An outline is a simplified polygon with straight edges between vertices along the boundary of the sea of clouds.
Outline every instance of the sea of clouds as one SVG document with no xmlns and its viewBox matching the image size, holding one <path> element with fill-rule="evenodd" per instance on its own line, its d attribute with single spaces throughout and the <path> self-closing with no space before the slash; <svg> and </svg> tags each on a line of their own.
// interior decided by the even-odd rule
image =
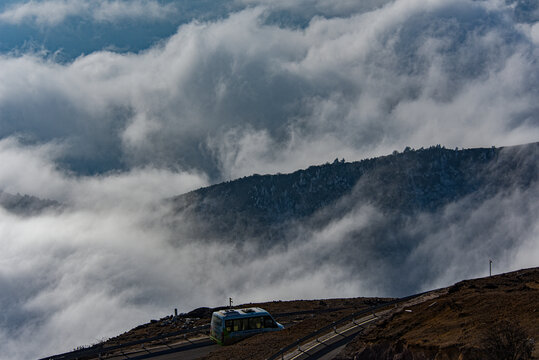
<svg viewBox="0 0 539 360">
<path fill-rule="evenodd" d="M 290 246 L 286 252 L 278 249 L 256 258 L 257 248 L 238 249 L 216 245 L 197 246 L 196 239 L 179 240 L 162 219 L 169 210 L 161 200 L 210 184 L 256 173 L 286 172 L 340 158 L 357 160 L 403 149 L 441 144 L 450 147 L 503 146 L 539 140 L 539 9 L 523 2 L 455 0 L 336 1 L 314 0 L 288 1 L 240 0 L 230 2 L 231 11 L 214 20 L 193 19 L 147 49 L 135 52 L 96 51 L 62 63 L 46 51 L 8 52 L 0 54 L 0 190 L 52 199 L 64 204 L 61 210 L 48 211 L 36 216 L 18 216 L 0 208 L 0 345 L 0 359 L 24 359 L 46 356 L 112 336 L 153 318 L 171 313 L 174 306 L 185 312 L 199 305 L 221 305 L 231 295 L 239 302 L 279 299 L 403 294 L 408 289 L 442 286 L 466 277 L 485 275 L 486 266 L 472 265 L 494 256 L 499 271 L 538 265 L 537 187 L 498 195 L 480 204 L 462 202 L 450 205 L 440 213 L 419 218 L 407 229 L 410 238 L 420 233 L 422 239 L 395 268 L 383 260 L 367 256 L 372 243 L 346 262 L 364 266 L 343 266 L 333 249 L 345 247 L 348 235 L 381 218 L 377 209 L 362 205 L 338 221 Z M 89 22 L 142 21 L 142 13 L 157 22 L 167 21 L 179 11 L 174 2 L 138 1 L 12 1 L 0 10 L 0 22 L 21 27 L 31 22 L 46 32 L 75 16 Z M 394 278 L 410 268 L 403 282 Z M 382 269 L 385 276 L 364 269 Z"/>
</svg>

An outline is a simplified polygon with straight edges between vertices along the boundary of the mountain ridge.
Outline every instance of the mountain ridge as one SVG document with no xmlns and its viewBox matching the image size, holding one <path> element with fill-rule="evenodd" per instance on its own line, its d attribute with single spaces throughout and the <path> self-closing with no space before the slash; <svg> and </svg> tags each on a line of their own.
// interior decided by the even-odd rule
<svg viewBox="0 0 539 360">
<path fill-rule="evenodd" d="M 516 146 L 450 150 L 439 145 L 424 149 L 413 150 L 407 147 L 403 152 L 380 157 L 351 162 L 336 159 L 333 163 L 309 167 L 289 174 L 261 175 L 257 174 L 195 190 L 171 199 L 176 214 L 182 213 L 192 220 L 218 227 L 217 234 L 236 234 L 246 227 L 250 236 L 255 235 L 252 228 L 269 227 L 278 232 L 282 231 L 281 227 L 292 221 L 302 221 L 317 214 L 321 209 L 337 205 L 336 212 L 349 211 L 349 206 L 339 210 L 338 201 L 344 198 L 351 199 L 353 203 L 365 203 L 374 205 L 383 212 L 403 212 L 411 214 L 423 211 L 433 212 L 452 202 L 473 194 L 484 199 L 498 192 L 517 187 L 526 188 L 537 181 L 537 163 L 539 142 Z M 197 226 L 196 230 L 210 237 L 217 235 L 204 226 Z"/>
<path fill-rule="evenodd" d="M 14 195 L 10 193 L 0 190 L 0 207 L 11 213 L 21 216 L 34 216 L 49 210 L 59 209 L 63 206 L 57 201 L 48 199 L 42 199 L 35 196 L 26 194 L 22 195 L 18 193 Z"/>
</svg>

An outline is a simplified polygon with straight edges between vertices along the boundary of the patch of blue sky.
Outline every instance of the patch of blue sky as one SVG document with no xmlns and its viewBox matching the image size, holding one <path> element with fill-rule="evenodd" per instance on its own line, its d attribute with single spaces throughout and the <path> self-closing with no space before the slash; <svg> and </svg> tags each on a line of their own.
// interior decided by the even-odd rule
<svg viewBox="0 0 539 360">
<path fill-rule="evenodd" d="M 317 6 L 318 0 L 300 2 L 296 5 L 273 3 L 262 0 L 145 0 L 128 2 L 127 0 L 70 0 L 0 0 L 0 54 L 20 55 L 31 52 L 54 57 L 55 62 L 68 62 L 82 55 L 102 50 L 108 50 L 121 53 L 142 51 L 175 34 L 179 26 L 194 21 L 213 21 L 227 17 L 231 14 L 251 6 L 266 6 L 263 21 L 268 25 L 276 25 L 286 28 L 306 28 L 314 16 L 331 17 L 352 15 L 358 8 L 335 9 L 331 7 L 321 8 Z M 111 7 L 115 3 L 131 6 L 135 4 L 156 4 L 169 12 L 163 16 L 143 16 L 140 12 L 135 16 L 118 12 L 118 8 Z M 104 12 L 104 8 L 113 8 L 116 12 L 112 14 Z M 39 7 L 45 4 L 50 4 L 49 8 Z M 22 11 L 14 12 L 15 8 L 23 8 Z M 369 9 L 375 6 L 371 4 L 367 7 L 361 6 Z M 59 10 L 51 10 L 55 5 Z"/>
<path fill-rule="evenodd" d="M 157 18 L 130 16 L 102 19 L 98 19 L 85 12 L 72 13 L 64 16 L 61 21 L 47 23 L 46 19 L 30 15 L 16 21 L 1 16 L 13 8 L 27 3 L 27 1 L 17 1 L 10 0 L 0 2 L 0 54 L 18 55 L 30 52 L 54 56 L 56 61 L 63 62 L 70 61 L 82 55 L 102 50 L 109 50 L 122 53 L 127 52 L 139 52 L 148 48 L 176 33 L 179 26 L 195 20 L 202 21 L 210 21 L 225 17 L 234 9 L 231 0 L 204 0 L 160 1 L 159 5 L 168 6 L 167 10 L 174 9 L 168 15 Z"/>
</svg>

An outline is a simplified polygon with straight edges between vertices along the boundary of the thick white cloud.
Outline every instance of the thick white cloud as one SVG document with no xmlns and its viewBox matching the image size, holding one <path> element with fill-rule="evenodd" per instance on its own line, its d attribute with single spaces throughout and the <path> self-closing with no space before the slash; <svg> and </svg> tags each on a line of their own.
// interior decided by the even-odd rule
<svg viewBox="0 0 539 360">
<path fill-rule="evenodd" d="M 483 202 L 469 199 L 465 199 L 447 206 L 442 213 L 434 216 L 424 216 L 409 229 L 413 236 L 423 239 L 407 259 L 406 266 L 410 271 L 409 279 L 422 277 L 429 279 L 422 285 L 425 290 L 441 287 L 464 279 L 488 275 L 489 258 L 493 260 L 493 273 L 500 273 L 538 266 L 539 248 L 537 244 L 538 228 L 539 223 L 536 216 L 539 210 L 538 203 L 539 186 L 535 185 L 525 191 L 517 190 L 503 194 L 499 194 Z"/>
<path fill-rule="evenodd" d="M 118 20 L 133 19 L 141 21 L 151 21 L 165 19 L 177 13 L 175 7 L 169 4 L 162 4 L 154 0 L 134 0 L 130 1 L 120 0 L 46 0 L 39 1 L 31 0 L 26 2 L 15 3 L 5 8 L 0 14 L 0 22 L 14 24 L 18 24 L 30 22 L 42 26 L 54 26 L 59 24 L 69 17 L 78 16 L 87 17 L 99 22 L 113 22 Z"/>
<path fill-rule="evenodd" d="M 536 45 L 539 44 L 539 22 L 538 22 L 531 27 L 530 31 L 530 35 L 532 40 Z"/>
<path fill-rule="evenodd" d="M 94 342 L 142 322 L 172 306 L 178 306 L 175 297 L 185 284 L 174 280 L 179 264 L 189 259 L 189 248 L 175 249 L 168 242 L 173 234 L 160 222 L 168 209 L 161 204 L 162 199 L 206 185 L 208 181 L 200 174 L 151 168 L 143 168 L 91 177 L 83 177 L 61 171 L 53 164 L 61 146 L 24 146 L 16 139 L 11 138 L 0 141 L 0 188 L 11 192 L 29 193 L 62 201 L 63 208 L 31 217 L 19 217 L 0 208 L 0 236 L 2 247 L 0 258 L 0 301 L 5 315 L 0 320 L 1 359 L 24 359 L 70 349 L 81 344 Z M 151 300 L 156 293 L 162 300 L 160 304 Z M 199 258 L 205 254 L 195 249 L 192 254 Z M 185 299 L 191 307 L 195 305 L 194 299 Z M 20 345 L 29 338 L 33 339 L 32 344 Z"/>
<path fill-rule="evenodd" d="M 88 166 L 98 169 L 153 165 L 195 168 L 208 173 L 214 179 L 242 176 L 257 171 L 286 171 L 344 156 L 348 159 L 381 154 L 410 145 L 417 147 L 440 143 L 450 147 L 505 145 L 535 141 L 539 136 L 536 82 L 539 74 L 536 58 L 538 51 L 533 32 L 510 20 L 509 8 L 498 2 L 459 1 L 455 2 L 401 0 L 342 18 L 313 18 L 305 29 L 284 28 L 263 23 L 269 9 L 256 7 L 236 13 L 221 21 L 184 25 L 167 41 L 140 54 L 94 53 L 63 65 L 31 55 L 0 58 L 0 110 L 3 126 L 0 137 L 22 132 L 39 141 L 60 141 L 71 146 L 66 161 L 78 169 Z"/>
<path fill-rule="evenodd" d="M 197 239 L 180 239 L 162 222 L 166 209 L 158 201 L 215 181 L 256 173 L 283 172 L 344 157 L 347 161 L 384 154 L 406 146 L 419 147 L 440 143 L 448 147 L 507 145 L 539 140 L 539 79 L 537 25 L 517 23 L 505 1 L 427 1 L 411 0 L 354 2 L 304 1 L 296 3 L 245 0 L 249 8 L 215 22 L 194 22 L 180 27 L 175 35 L 138 55 L 100 51 L 63 64 L 32 54 L 0 57 L 0 190 L 55 199 L 67 205 L 63 210 L 25 218 L 0 210 L 0 302 L 6 315 L 0 319 L 1 358 L 24 359 L 57 352 L 115 334 L 176 306 L 185 311 L 199 304 L 218 305 L 233 295 L 240 302 L 280 298 L 367 295 L 389 295 L 412 283 L 413 276 L 401 284 L 376 282 L 369 269 L 392 271 L 388 263 L 356 254 L 364 269 L 342 267 L 333 249 L 346 247 L 350 235 L 381 219 L 376 209 L 362 206 L 305 239 L 298 239 L 286 254 L 276 249 L 262 257 L 254 257 L 248 273 L 223 260 L 255 253 L 247 246 L 238 252 L 216 245 L 196 246 Z M 424 286 L 445 284 L 465 276 L 481 275 L 480 265 L 462 268 L 458 252 L 441 251 L 435 245 L 448 238 L 447 249 L 467 248 L 455 233 L 455 225 L 471 238 L 478 227 L 494 229 L 478 239 L 492 242 L 472 243 L 479 251 L 470 251 L 466 263 L 480 262 L 491 255 L 503 269 L 534 265 L 537 225 L 527 216 L 538 212 L 531 192 L 506 194 L 470 208 L 466 200 L 420 222 L 406 231 L 429 233 L 405 261 L 420 262 L 432 257 L 451 270 L 434 274 Z M 32 1 L 4 9 L 0 21 L 53 25 L 70 16 L 87 16 L 99 22 L 125 17 L 138 18 L 144 13 L 155 19 L 173 11 L 157 2 L 91 1 Z M 279 26 L 280 10 L 311 14 L 305 27 Z M 513 229 L 523 236 L 511 246 L 493 230 Z M 305 260 L 305 253 L 325 255 L 327 266 Z M 489 244 L 510 248 L 507 253 L 486 254 Z M 437 221 L 448 225 L 437 229 L 430 227 Z M 494 204 L 501 204 L 497 212 L 489 213 Z M 469 217 L 457 216 L 462 208 Z M 312 282 L 325 284 L 314 289 Z"/>
<path fill-rule="evenodd" d="M 382 7 L 392 1 L 390 0 L 366 0 L 361 2 L 350 0 L 337 1 L 325 0 L 299 0 L 295 1 L 277 0 L 235 0 L 234 3 L 245 6 L 263 6 L 269 8 L 273 11 L 289 11 L 295 14 L 303 17 L 307 17 L 315 15 L 328 16 L 347 16 L 354 14 L 370 11 Z"/>
<path fill-rule="evenodd" d="M 360 283 L 349 284 L 345 280 L 347 274 L 331 266 L 312 268 L 314 264 L 302 263 L 305 252 L 329 251 L 334 234 L 344 229 L 361 227 L 370 216 L 370 211 L 364 211 L 363 222 L 356 217 L 340 221 L 315 238 L 286 253 L 276 249 L 262 258 L 255 244 L 248 244 L 242 248 L 221 244 L 210 244 L 192 239 L 179 238 L 165 220 L 169 209 L 160 201 L 167 197 L 206 185 L 206 179 L 196 174 L 146 168 L 91 177 L 82 177 L 55 169 L 54 161 L 61 146 L 26 146 L 15 138 L 0 141 L 0 188 L 58 198 L 65 204 L 63 208 L 28 217 L 15 215 L 0 208 L 0 238 L 3 244 L 0 259 L 0 300 L 4 315 L 0 320 L 0 340 L 3 345 L 0 359 L 18 359 L 33 358 L 69 350 L 78 345 L 90 344 L 172 311 L 174 307 L 187 311 L 202 304 L 212 306 L 221 305 L 229 295 L 242 302 L 324 296 L 338 293 L 342 296 L 352 296 L 362 289 Z M 254 270 L 248 273 L 237 266 L 239 259 Z M 323 291 L 310 285 L 313 281 L 329 284 Z M 296 268 L 284 267 L 289 262 L 298 264 Z M 17 181 L 18 177 L 29 181 Z"/>
<path fill-rule="evenodd" d="M 176 170 L 161 169 L 156 167 L 134 168 L 124 172 L 116 171 L 94 176 L 81 176 L 58 169 L 55 162 L 62 150 L 62 146 L 50 144 L 44 145 L 22 145 L 20 139 L 14 138 L 8 138 L 0 141 L 0 161 L 3 165 L 0 171 L 0 189 L 10 193 L 32 194 L 44 198 L 55 199 L 69 206 L 97 208 L 109 208 L 117 206 L 121 207 L 127 205 L 136 206 L 138 201 L 140 204 L 157 203 L 163 199 L 208 185 L 207 178 L 201 173 Z M 126 200 L 130 201 L 129 205 L 121 202 Z"/>
</svg>

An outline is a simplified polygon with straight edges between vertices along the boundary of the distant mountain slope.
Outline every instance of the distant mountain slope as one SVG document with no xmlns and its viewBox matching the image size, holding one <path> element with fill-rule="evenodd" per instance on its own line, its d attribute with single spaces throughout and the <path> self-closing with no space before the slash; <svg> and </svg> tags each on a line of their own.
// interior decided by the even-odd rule
<svg viewBox="0 0 539 360">
<path fill-rule="evenodd" d="M 331 164 L 315 166 L 289 174 L 267 175 L 255 175 L 197 190 L 173 199 L 175 212 L 191 220 L 192 231 L 208 237 L 227 237 L 236 239 L 258 237 L 282 236 L 282 229 L 292 222 L 305 220 L 331 205 L 333 213 L 318 217 L 317 225 L 342 215 L 358 204 L 370 204 L 387 213 L 413 214 L 420 212 L 433 212 L 447 204 L 470 195 L 483 199 L 509 189 L 526 188 L 537 181 L 537 165 L 539 143 L 525 145 L 503 148 L 483 148 L 459 150 L 446 149 L 440 146 L 416 150 L 407 149 L 403 152 L 377 158 L 353 162 L 336 161 Z"/>
<path fill-rule="evenodd" d="M 61 205 L 57 201 L 46 199 L 41 199 L 34 196 L 17 194 L 13 195 L 0 190 L 0 207 L 2 207 L 8 211 L 20 215 L 29 216 L 38 214 L 46 210 L 54 209 L 54 208 L 58 209 Z"/>
</svg>

